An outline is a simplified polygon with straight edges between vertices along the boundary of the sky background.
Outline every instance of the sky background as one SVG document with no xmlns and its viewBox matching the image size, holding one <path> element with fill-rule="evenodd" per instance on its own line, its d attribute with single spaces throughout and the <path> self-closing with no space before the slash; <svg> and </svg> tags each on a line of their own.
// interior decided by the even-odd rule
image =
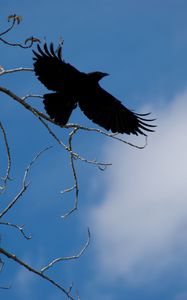
<svg viewBox="0 0 187 300">
<path fill-rule="evenodd" d="M 12 160 L 11 181 L 6 192 L 1 199 L 0 207 L 1 211 L 20 189 L 24 170 L 37 153 L 47 146 L 54 146 L 42 155 L 32 168 L 29 177 L 31 184 L 24 196 L 3 220 L 25 225 L 25 231 L 32 234 L 32 240 L 27 241 L 14 229 L 1 227 L 1 246 L 31 264 L 36 268 L 40 268 L 55 258 L 73 255 L 80 251 L 87 239 L 87 226 L 91 232 L 91 243 L 85 254 L 77 261 L 62 262 L 46 273 L 68 288 L 72 281 L 82 300 L 154 300 L 158 299 L 173 300 L 187 300 L 187 158 L 186 154 L 187 142 L 187 57 L 187 2 L 180 0 L 124 0 L 84 0 L 75 1 L 55 0 L 9 1 L 1 0 L 0 9 L 1 32 L 7 27 L 7 16 L 15 13 L 23 17 L 23 22 L 6 38 L 13 42 L 23 41 L 32 35 L 57 45 L 60 37 L 64 39 L 63 55 L 65 60 L 84 72 L 100 70 L 112 75 L 102 80 L 101 85 L 119 99 L 129 108 L 139 112 L 151 111 L 157 125 L 156 132 L 149 135 L 147 148 L 140 150 L 94 133 L 79 133 L 74 140 L 74 150 L 87 158 L 112 163 L 111 167 L 102 172 L 95 167 L 77 161 L 76 165 L 79 182 L 79 210 L 64 221 L 60 216 L 73 206 L 73 193 L 62 196 L 60 191 L 73 185 L 67 153 L 51 138 L 46 130 L 34 116 L 9 97 L 1 93 L 1 103 L 0 118 L 6 130 L 10 145 Z M 0 276 L 0 286 L 12 285 L 10 290 L 0 290 L 0 298 L 7 300 L 38 299 L 54 300 L 67 299 L 64 295 L 49 284 L 10 261 L 3 258 L 5 264 Z M 3 75 L 0 84 L 21 96 L 28 94 L 42 94 L 46 92 L 45 87 L 37 81 L 32 72 Z M 1 44 L 1 55 L 0 64 L 6 69 L 21 67 L 32 67 L 32 51 L 11 47 Z M 70 121 L 92 127 L 92 123 L 78 109 L 72 113 Z M 0 151 L 0 171 L 2 176 L 5 171 L 6 163 L 3 145 Z M 55 126 L 50 126 L 63 141 L 67 140 L 68 132 Z M 123 136 L 127 140 L 140 145 L 144 145 L 144 138 Z M 29 103 L 40 110 L 44 111 L 41 101 L 37 99 L 29 99 Z"/>
</svg>

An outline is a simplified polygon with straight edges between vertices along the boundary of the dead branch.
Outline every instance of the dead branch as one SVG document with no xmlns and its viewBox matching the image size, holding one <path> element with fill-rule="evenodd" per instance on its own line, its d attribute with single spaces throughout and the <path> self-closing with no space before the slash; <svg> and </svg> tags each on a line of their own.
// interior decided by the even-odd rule
<svg viewBox="0 0 187 300">
<path fill-rule="evenodd" d="M 0 87 L 0 91 L 11 97 L 11 98 L 21 104 L 26 109 L 33 113 L 38 119 L 39 115 L 40 117 L 52 123 L 57 125 L 57 124 L 43 113 L 38 111 L 38 110 L 34 108 L 26 102 L 21 98 L 11 91 L 3 87 Z"/>
<path fill-rule="evenodd" d="M 1 70 L 0 71 L 0 76 L 13 73 L 26 71 L 33 72 L 33 69 L 31 68 L 27 68 L 19 67 L 21 68 L 16 68 L 8 70 L 3 69 Z"/>
<path fill-rule="evenodd" d="M 108 133 L 104 131 L 97 128 L 85 127 L 78 124 L 68 124 L 64 127 L 69 128 L 78 128 L 80 130 L 92 132 L 95 132 L 104 135 L 108 137 L 116 140 L 126 144 L 130 146 L 142 150 L 140 149 L 144 149 L 147 145 L 147 136 L 145 136 L 145 141 L 144 145 L 140 146 L 137 145 L 129 142 L 118 137 L 116 133 Z"/>
<path fill-rule="evenodd" d="M 0 225 L 3 225 L 15 228 L 19 230 L 20 232 L 24 237 L 25 238 L 28 240 L 32 238 L 32 237 L 30 234 L 29 236 L 25 234 L 24 229 L 24 225 L 20 225 L 22 226 L 18 225 L 8 222 L 0 222 Z"/>
<path fill-rule="evenodd" d="M 66 290 L 63 286 L 59 284 L 51 278 L 43 274 L 42 272 L 35 269 L 25 262 L 20 259 L 15 255 L 9 252 L 2 248 L 0 248 L 0 254 L 1 254 L 14 261 L 28 270 L 33 273 L 39 276 L 45 280 L 49 282 L 54 286 L 56 287 L 64 293 L 69 299 L 74 300 L 75 300 L 71 295 L 69 291 Z"/>
<path fill-rule="evenodd" d="M 69 151 L 70 159 L 70 167 L 71 167 L 74 180 L 74 185 L 75 195 L 74 206 L 69 212 L 62 216 L 60 217 L 64 218 L 68 217 L 68 216 L 76 210 L 77 210 L 78 204 L 78 199 L 79 189 L 77 175 L 75 168 L 74 160 L 75 158 L 72 152 L 72 139 L 74 135 L 77 131 L 79 129 L 75 128 L 69 135 L 69 145 L 70 153 Z M 73 191 L 73 188 L 72 189 Z"/>
<path fill-rule="evenodd" d="M 0 218 L 2 218 L 17 202 L 22 196 L 27 189 L 30 183 L 31 182 L 26 182 L 27 180 L 28 175 L 31 167 L 39 157 L 40 155 L 52 147 L 48 147 L 38 153 L 35 157 L 29 164 L 24 173 L 23 179 L 22 181 L 22 185 L 21 189 L 15 197 L 11 200 L 7 206 L 0 214 Z"/>
<path fill-rule="evenodd" d="M 43 273 L 47 270 L 48 270 L 52 267 L 57 263 L 61 261 L 66 261 L 79 259 L 81 257 L 88 247 L 90 243 L 90 231 L 88 227 L 88 238 L 84 246 L 80 251 L 78 254 L 72 256 L 66 257 L 62 258 L 64 257 L 57 258 L 52 261 L 47 265 L 45 266 L 41 269 L 41 273 Z"/>
<path fill-rule="evenodd" d="M 29 98 L 36 98 L 43 99 L 43 96 L 41 95 L 29 94 L 21 98 L 23 101 L 27 100 Z"/>
<path fill-rule="evenodd" d="M 10 150 L 8 142 L 6 133 L 1 121 L 0 122 L 0 128 L 3 134 L 4 141 L 5 143 L 7 158 L 7 168 L 5 176 L 1 178 L 3 181 L 3 186 L 0 186 L 0 190 L 3 191 L 6 189 L 7 181 L 10 180 L 10 176 L 11 164 L 11 159 Z"/>
</svg>

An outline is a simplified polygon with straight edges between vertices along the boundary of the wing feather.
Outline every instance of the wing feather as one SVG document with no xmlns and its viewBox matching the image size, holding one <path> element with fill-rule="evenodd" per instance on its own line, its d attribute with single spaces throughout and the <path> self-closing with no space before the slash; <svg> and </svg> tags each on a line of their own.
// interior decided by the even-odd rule
<svg viewBox="0 0 187 300">
<path fill-rule="evenodd" d="M 77 105 L 75 101 L 70 97 L 64 97 L 64 95 L 60 93 L 53 93 L 49 94 L 45 94 L 44 97 L 44 102 L 43 100 L 44 106 L 46 111 L 50 117 L 50 118 L 54 120 L 61 125 L 65 125 L 68 121 L 73 110 L 74 109 L 75 109 Z"/>
<path fill-rule="evenodd" d="M 38 78 L 49 90 L 58 91 L 62 91 L 65 93 L 69 93 L 69 91 L 72 91 L 72 86 L 75 85 L 75 82 L 78 82 L 81 74 L 77 69 L 68 63 L 66 63 L 62 60 L 61 53 L 61 45 L 58 49 L 56 55 L 52 43 L 50 45 L 50 51 L 48 48 L 46 42 L 42 50 L 38 43 L 37 48 L 38 52 L 33 50 L 35 57 L 33 58 L 34 62 L 34 69 L 35 73 Z"/>
<path fill-rule="evenodd" d="M 107 130 L 111 130 L 114 133 L 118 132 L 119 133 L 133 134 L 138 135 L 138 133 L 145 135 L 144 131 L 153 132 L 154 125 L 149 124 L 149 122 L 154 120 L 150 119 L 142 118 L 143 115 L 134 113 L 125 107 L 122 103 L 109 93 L 103 89 L 98 85 L 98 88 L 93 91 L 95 92 L 89 94 L 88 97 L 84 97 L 81 99 L 79 99 L 79 105 L 81 109 L 87 117 L 95 123 L 99 125 Z"/>
</svg>

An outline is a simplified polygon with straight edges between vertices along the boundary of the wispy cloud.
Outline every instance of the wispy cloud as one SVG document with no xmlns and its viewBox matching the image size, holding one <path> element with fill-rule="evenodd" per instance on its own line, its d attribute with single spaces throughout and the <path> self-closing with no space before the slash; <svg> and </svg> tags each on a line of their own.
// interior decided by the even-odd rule
<svg viewBox="0 0 187 300">
<path fill-rule="evenodd" d="M 138 150 L 117 144 L 109 147 L 107 145 L 105 152 L 105 157 L 114 164 L 105 176 L 106 180 L 103 185 L 106 191 L 104 199 L 100 204 L 91 208 L 90 216 L 92 221 L 92 229 L 95 233 L 96 252 L 98 264 L 107 278 L 118 279 L 119 277 L 132 283 L 137 283 L 144 282 L 162 273 L 175 264 L 181 263 L 184 258 L 184 249 L 187 249 L 187 239 L 184 233 L 187 229 L 187 154 L 187 90 L 185 92 L 177 96 L 164 112 L 158 112 L 158 116 L 156 133 L 151 135 L 147 148 L 143 150 Z"/>
<path fill-rule="evenodd" d="M 14 282 L 14 286 L 15 285 L 18 287 L 17 292 L 19 295 L 21 300 L 22 299 L 30 298 L 32 294 L 32 287 L 35 282 L 35 275 L 27 270 L 26 270 L 22 268 L 17 272 L 16 277 Z"/>
<path fill-rule="evenodd" d="M 17 287 L 16 292 L 16 296 L 20 296 L 19 297 L 20 300 L 25 299 L 31 299 L 36 296 L 33 292 L 34 286 L 35 288 L 36 283 L 40 283 L 40 280 L 38 276 L 32 272 L 30 272 L 26 269 L 20 265 L 20 269 L 19 267 L 18 270 L 15 275 L 14 284 Z M 39 270 L 40 270 L 41 266 L 44 264 L 45 254 L 42 248 L 38 248 L 36 251 L 37 255 L 37 258 L 35 252 L 31 253 L 27 252 L 24 256 L 23 261 L 28 263 L 28 265 L 29 265 Z"/>
</svg>

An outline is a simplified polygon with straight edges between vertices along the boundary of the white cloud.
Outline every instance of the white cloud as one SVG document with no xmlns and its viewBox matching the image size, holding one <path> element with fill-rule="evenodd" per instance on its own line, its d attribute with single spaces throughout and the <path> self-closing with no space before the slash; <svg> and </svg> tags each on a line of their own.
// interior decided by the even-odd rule
<svg viewBox="0 0 187 300">
<path fill-rule="evenodd" d="M 38 276 L 32 272 L 29 271 L 22 266 L 21 265 L 15 275 L 15 278 L 13 282 L 15 287 L 17 287 L 16 292 L 19 297 L 20 300 L 25 299 L 30 299 L 34 297 L 34 292 L 33 294 L 34 287 L 39 281 L 40 280 Z M 44 265 L 45 256 L 44 251 L 41 247 L 36 249 L 31 253 L 28 252 L 23 255 L 23 261 L 27 263 L 28 265 L 32 266 L 37 269 L 41 269 L 39 268 Z M 36 254 L 37 252 L 37 256 L 36 258 Z"/>
<path fill-rule="evenodd" d="M 104 200 L 99 205 L 91 207 L 89 217 L 92 221 L 92 230 L 95 236 L 94 241 L 96 245 L 97 260 L 101 269 L 101 273 L 109 278 L 116 279 L 122 278 L 132 283 L 143 282 L 157 275 L 170 268 L 173 264 L 177 264 L 181 263 L 184 249 L 187 249 L 187 238 L 185 233 L 187 229 L 187 112 L 187 90 L 182 94 L 177 96 L 170 105 L 162 112 L 157 113 L 158 118 L 157 121 L 158 127 L 155 134 L 149 134 L 148 146 L 143 150 L 139 150 L 115 143 L 108 144 L 105 150 L 105 158 L 113 162 L 113 166 L 104 175 L 105 178 L 104 187 L 106 191 Z"/>
</svg>

